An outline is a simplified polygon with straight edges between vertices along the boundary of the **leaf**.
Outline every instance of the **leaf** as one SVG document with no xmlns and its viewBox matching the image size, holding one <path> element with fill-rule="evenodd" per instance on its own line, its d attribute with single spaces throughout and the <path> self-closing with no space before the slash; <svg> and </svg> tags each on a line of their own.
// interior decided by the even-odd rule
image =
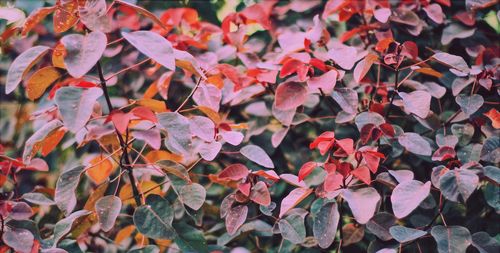
<svg viewBox="0 0 500 253">
<path fill-rule="evenodd" d="M 204 187 L 199 184 L 195 183 L 185 185 L 180 188 L 179 193 L 179 197 L 182 202 L 189 207 L 195 210 L 197 210 L 201 208 L 205 200 L 206 196 L 206 191 Z"/>
<path fill-rule="evenodd" d="M 271 159 L 267 154 L 261 147 L 254 145 L 249 144 L 251 145 L 247 145 L 240 149 L 240 153 L 247 158 L 252 161 L 258 164 L 267 168 L 274 168 L 274 165 Z"/>
<path fill-rule="evenodd" d="M 176 237 L 176 233 L 174 229 L 171 225 L 174 217 L 174 211 L 171 206 L 170 202 L 157 195 L 149 195 L 146 200 L 146 205 L 139 206 L 134 212 L 133 217 L 134 224 L 139 232 L 150 238 L 157 239 L 173 239 Z"/>
<path fill-rule="evenodd" d="M 324 249 L 328 248 L 334 241 L 337 228 L 340 218 L 338 207 L 336 202 L 331 202 L 322 206 L 318 213 L 316 215 L 313 220 L 313 233 L 314 237 L 318 242 L 319 246 Z"/>
<path fill-rule="evenodd" d="M 410 132 L 406 132 L 399 136 L 398 139 L 399 143 L 404 147 L 410 152 L 418 155 L 429 156 L 432 154 L 432 149 L 429 143 L 422 137 L 419 134 Z"/>
<path fill-rule="evenodd" d="M 459 201 L 466 202 L 467 200 L 477 187 L 479 183 L 479 177 L 473 172 L 469 170 L 463 169 L 456 169 L 454 170 L 450 170 L 440 177 L 439 182 L 439 187 L 443 195 L 449 200 L 457 202 Z"/>
<path fill-rule="evenodd" d="M 486 166 L 483 168 L 483 172 L 485 176 L 493 180 L 495 183 L 500 184 L 500 168 L 494 166 L 488 165 L 490 166 Z"/>
<path fill-rule="evenodd" d="M 89 29 L 93 31 L 99 31 L 107 33 L 111 31 L 111 25 L 110 18 L 107 17 L 107 6 L 105 0 L 94 0 L 90 1 L 86 1 L 84 4 L 80 4 L 79 9 L 78 8 L 79 13 L 80 21 Z"/>
<path fill-rule="evenodd" d="M 388 8 L 378 8 L 378 9 L 374 11 L 374 16 L 378 21 L 382 23 L 386 23 L 391 15 L 391 10 Z"/>
<path fill-rule="evenodd" d="M 79 166 L 70 168 L 63 171 L 59 177 L 56 184 L 55 195 L 54 199 L 58 207 L 62 210 L 65 215 L 69 215 L 73 210 L 76 205 L 76 200 L 75 191 L 79 183 L 80 177 L 83 172 L 85 168 L 84 166 Z"/>
<path fill-rule="evenodd" d="M 193 252 L 208 253 L 208 249 L 206 240 L 203 232 L 191 226 L 184 223 L 175 223 L 174 227 L 178 235 L 174 240 L 179 247 L 182 252 Z"/>
<path fill-rule="evenodd" d="M 116 219 L 120 213 L 122 205 L 121 199 L 113 195 L 109 195 L 101 198 L 95 203 L 95 210 L 102 230 L 106 232 L 110 231 L 115 225 Z"/>
<path fill-rule="evenodd" d="M 468 28 L 456 23 L 451 23 L 451 24 L 444 28 L 443 31 L 441 39 L 441 43 L 444 45 L 448 45 L 452 40 L 457 39 L 462 39 L 467 38 L 471 36 L 475 33 L 476 29 L 476 28 L 470 29 L 472 28 Z"/>
<path fill-rule="evenodd" d="M 363 226 L 359 226 L 358 224 L 351 223 L 344 225 L 342 229 L 343 241 L 344 246 L 346 246 L 357 243 L 363 239 L 365 232 L 365 230 Z"/>
<path fill-rule="evenodd" d="M 143 8 L 134 4 L 127 2 L 123 0 L 116 0 L 116 3 L 129 7 L 133 9 L 139 13 L 145 16 L 153 21 L 153 22 L 161 27 L 166 30 L 168 31 L 171 30 L 167 28 L 160 19 L 157 18 L 154 14 Z"/>
<path fill-rule="evenodd" d="M 354 80 L 358 83 L 363 79 L 370 69 L 373 64 L 378 60 L 378 56 L 374 54 L 368 54 L 364 59 L 357 63 L 356 67 L 355 67 L 353 72 Z"/>
<path fill-rule="evenodd" d="M 431 234 L 437 242 L 437 248 L 439 253 L 465 253 L 472 240 L 470 233 L 465 227 L 457 226 L 449 226 L 447 227 L 439 225 L 432 227 Z"/>
<path fill-rule="evenodd" d="M 441 63 L 453 68 L 459 70 L 460 72 L 467 73 L 469 72 L 469 68 L 467 64 L 463 58 L 459 56 L 441 52 L 433 55 L 432 57 Z"/>
<path fill-rule="evenodd" d="M 238 181 L 239 180 L 247 177 L 250 171 L 249 170 L 245 165 L 238 163 L 230 165 L 218 174 L 219 179 L 220 178 L 227 178 L 234 181 Z"/>
<path fill-rule="evenodd" d="M 89 215 L 91 212 L 87 210 L 80 210 L 71 214 L 65 218 L 57 222 L 54 227 L 54 233 L 53 238 L 54 236 L 53 248 L 55 248 L 59 242 L 64 236 L 70 232 L 74 222 L 79 218 L 82 217 Z"/>
<path fill-rule="evenodd" d="M 190 131 L 195 135 L 205 141 L 210 142 L 214 140 L 215 132 L 215 125 L 212 120 L 206 117 L 200 116 L 193 116 L 190 120 Z"/>
<path fill-rule="evenodd" d="M 93 68 L 99 60 L 103 54 L 107 44 L 107 39 L 105 34 L 99 31 L 95 31 L 86 35 L 74 34 L 67 35 L 62 38 L 61 42 L 64 46 L 66 53 L 64 59 L 64 63 L 70 75 L 76 78 L 79 78 L 83 76 Z"/>
<path fill-rule="evenodd" d="M 389 229 L 390 233 L 394 238 L 396 240 L 401 243 L 405 243 L 419 238 L 427 234 L 425 231 L 420 230 L 406 227 L 397 225 L 399 226 L 394 226 Z"/>
<path fill-rule="evenodd" d="M 22 195 L 22 199 L 23 199 L 31 203 L 39 205 L 52 205 L 56 204 L 55 202 L 43 194 L 41 193 L 36 192 L 32 192 L 30 193 L 26 193 Z"/>
<path fill-rule="evenodd" d="M 15 220 L 26 220 L 30 218 L 33 214 L 33 210 L 31 208 L 27 203 L 23 202 L 12 202 L 12 204 L 10 207 L 10 212 L 8 218 Z"/>
<path fill-rule="evenodd" d="M 209 161 L 213 161 L 215 158 L 219 153 L 222 147 L 222 145 L 220 142 L 214 141 L 210 143 L 202 143 L 200 146 L 199 153 L 201 157 L 205 160 Z"/>
<path fill-rule="evenodd" d="M 102 154 L 96 156 L 90 161 L 86 171 L 87 176 L 96 184 L 98 185 L 102 183 L 106 180 L 108 179 L 108 178 L 115 169 L 116 168 L 116 164 Z"/>
<path fill-rule="evenodd" d="M 170 42 L 159 34 L 149 31 L 136 31 L 131 33 L 123 32 L 122 31 L 122 35 L 125 39 L 142 53 L 151 58 L 168 69 L 175 71 L 175 60 L 173 48 Z"/>
<path fill-rule="evenodd" d="M 438 24 L 442 24 L 445 16 L 440 5 L 435 3 L 429 5 L 424 7 L 423 9 L 426 13 L 429 18 Z"/>
<path fill-rule="evenodd" d="M 269 191 L 265 182 L 261 181 L 258 181 L 252 188 L 249 197 L 251 200 L 260 205 L 267 206 L 271 204 L 271 199 Z"/>
<path fill-rule="evenodd" d="M 32 233 L 28 230 L 23 228 L 13 228 L 5 230 L 2 236 L 2 241 L 17 252 L 31 252 L 31 250 L 33 246 L 34 241 L 34 237 Z"/>
<path fill-rule="evenodd" d="M 303 181 L 303 179 L 307 177 L 318 165 L 316 162 L 313 162 L 311 161 L 304 164 L 303 164 L 299 171 L 298 176 L 298 181 Z"/>
<path fill-rule="evenodd" d="M 500 245 L 496 239 L 492 237 L 486 232 L 477 232 L 472 235 L 472 245 L 481 253 L 492 253 L 499 252 L 500 250 Z"/>
<path fill-rule="evenodd" d="M 57 9 L 56 6 L 50 6 L 52 7 L 47 7 L 39 8 L 33 11 L 26 19 L 23 26 L 21 34 L 22 36 L 26 36 L 35 26 L 45 19 L 47 15 L 51 14 L 55 10 Z"/>
<path fill-rule="evenodd" d="M 169 150 L 177 154 L 185 155 L 190 153 L 189 151 L 191 148 L 191 137 L 190 124 L 188 119 L 180 114 L 176 112 L 168 112 L 164 113 L 157 114 L 157 116 L 159 123 L 163 128 L 167 130 L 168 135 L 166 139 L 165 144 Z"/>
<path fill-rule="evenodd" d="M 307 85 L 312 89 L 321 89 L 324 93 L 329 94 L 330 94 L 335 87 L 337 79 L 338 73 L 336 70 L 331 70 L 318 77 L 314 77 L 310 78 L 307 82 Z"/>
<path fill-rule="evenodd" d="M 93 110 L 93 106 L 98 98 L 102 95 L 102 90 L 96 87 L 85 89 L 86 88 L 68 87 L 63 87 L 58 89 L 55 96 L 55 102 L 61 114 L 64 124 L 71 132 L 75 133 L 85 126 L 92 114 Z"/>
<path fill-rule="evenodd" d="M 301 83 L 295 82 L 285 82 L 280 84 L 279 84 L 276 90 L 275 95 L 275 105 L 277 109 L 282 110 L 291 110 L 296 108 L 301 105 L 306 101 L 307 95 L 307 90 Z"/>
<path fill-rule="evenodd" d="M 78 4 L 76 1 L 61 1 L 56 5 L 57 7 L 54 13 L 53 17 L 54 31 L 57 33 L 61 33 L 66 31 L 75 25 L 78 20 L 77 12 Z"/>
<path fill-rule="evenodd" d="M 403 100 L 405 110 L 416 115 L 421 118 L 424 119 L 429 115 L 432 96 L 428 92 L 418 90 L 420 91 L 414 91 L 410 93 L 398 92 L 399 95 Z"/>
<path fill-rule="evenodd" d="M 15 90 L 23 78 L 38 60 L 42 58 L 49 49 L 49 47 L 45 46 L 35 46 L 25 51 L 18 56 L 16 58 L 10 65 L 7 73 L 6 80 L 6 84 L 5 93 L 8 94 Z"/>
<path fill-rule="evenodd" d="M 336 63 L 341 67 L 344 69 L 348 70 L 352 69 L 352 68 L 356 62 L 357 51 L 355 47 L 347 46 L 346 46 L 342 44 L 341 46 L 335 47 L 329 50 L 328 52 L 328 56 Z"/>
<path fill-rule="evenodd" d="M 312 193 L 313 189 L 301 188 L 297 188 L 293 190 L 284 198 L 283 199 L 281 203 L 280 210 L 279 218 L 283 217 L 286 213 L 297 205 L 308 196 Z"/>
<path fill-rule="evenodd" d="M 171 174 L 188 182 L 190 182 L 191 181 L 187 170 L 183 165 L 178 163 L 174 161 L 166 160 L 161 160 L 154 163 L 159 166 L 164 171 L 169 174 Z"/>
<path fill-rule="evenodd" d="M 193 100 L 199 107 L 197 108 L 201 110 L 216 123 L 220 123 L 219 115 L 215 112 L 219 111 L 222 94 L 221 90 L 214 86 L 210 84 L 206 84 L 202 82 L 196 90 L 193 95 Z M 214 115 L 212 118 L 210 114 Z"/>
<path fill-rule="evenodd" d="M 377 191 L 371 187 L 367 187 L 356 190 L 344 190 L 342 194 L 343 198 L 347 201 L 356 221 L 361 224 L 367 223 L 373 216 L 377 208 L 379 202 L 381 198 Z"/>
<path fill-rule="evenodd" d="M 354 114 L 357 112 L 358 104 L 358 96 L 357 92 L 350 88 L 339 88 L 334 90 L 331 96 L 340 106 L 344 111 L 350 114 Z"/>
<path fill-rule="evenodd" d="M 160 253 L 160 249 L 155 245 L 146 245 L 148 246 L 137 248 L 133 248 L 130 250 L 126 252 L 128 253 Z"/>
<path fill-rule="evenodd" d="M 380 239 L 384 241 L 392 240 L 392 236 L 389 231 L 390 227 L 391 227 L 395 224 L 396 220 L 395 216 L 389 213 L 383 212 L 379 212 L 369 220 L 366 224 L 366 228 L 372 233 Z"/>
<path fill-rule="evenodd" d="M 400 219 L 405 217 L 410 214 L 413 210 L 417 208 L 424 199 L 429 195 L 430 191 L 431 182 L 429 181 L 424 184 L 422 182 L 415 180 L 411 180 L 399 184 L 395 187 L 391 196 L 391 201 L 393 210 L 396 217 Z"/>
<path fill-rule="evenodd" d="M 279 220 L 278 225 L 282 235 L 284 239 L 288 240 L 294 244 L 298 244 L 302 243 L 305 239 L 306 235 L 306 229 L 304 223 L 304 216 L 297 214 L 293 214 L 283 219 Z"/>
<path fill-rule="evenodd" d="M 41 69 L 36 72 L 28 79 L 26 87 L 27 96 L 30 100 L 34 100 L 38 98 L 44 94 L 46 89 L 54 82 L 62 76 L 55 67 L 49 66 Z"/>
<path fill-rule="evenodd" d="M 43 126 L 39 129 L 26 141 L 23 153 L 23 163 L 29 164 L 34 156 L 38 151 L 41 145 L 48 136 L 63 125 L 61 121 L 57 120 L 53 120 Z"/>
<path fill-rule="evenodd" d="M 460 106 L 461 110 L 469 117 L 479 109 L 480 109 L 483 104 L 484 104 L 484 100 L 482 96 L 477 94 L 473 94 L 472 96 L 468 96 L 463 94 L 459 94 L 455 99 L 456 103 Z"/>
<path fill-rule="evenodd" d="M 229 209 L 226 216 L 225 220 L 226 224 L 226 229 L 229 235 L 235 234 L 238 229 L 245 221 L 247 217 L 248 211 L 248 207 L 245 205 L 239 205 Z"/>
</svg>

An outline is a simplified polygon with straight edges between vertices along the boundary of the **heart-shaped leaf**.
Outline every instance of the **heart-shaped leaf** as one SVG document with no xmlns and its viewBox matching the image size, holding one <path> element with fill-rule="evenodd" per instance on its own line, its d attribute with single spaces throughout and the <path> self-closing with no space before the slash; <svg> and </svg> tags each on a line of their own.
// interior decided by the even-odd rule
<svg viewBox="0 0 500 253">
<path fill-rule="evenodd" d="M 400 92 L 398 94 L 403 100 L 405 110 L 416 115 L 421 118 L 425 119 L 428 115 L 430 111 L 431 97 L 432 97 L 428 92 L 424 91 L 414 91 L 410 93 Z"/>
<path fill-rule="evenodd" d="M 467 228 L 459 226 L 449 226 L 447 227 L 439 225 L 432 227 L 431 234 L 437 242 L 437 248 L 439 253 L 465 253 L 472 240 L 470 233 Z"/>
<path fill-rule="evenodd" d="M 463 169 L 456 169 L 454 170 L 450 170 L 440 177 L 439 182 L 439 187 L 443 195 L 448 199 L 456 202 L 461 201 L 465 202 L 475 190 L 477 188 L 479 181 L 479 177 L 473 172 L 469 170 Z"/>
<path fill-rule="evenodd" d="M 397 225 L 399 226 L 394 226 L 389 229 L 390 233 L 394 238 L 396 240 L 401 243 L 412 241 L 421 237 L 428 233 L 424 231 L 420 230 L 406 227 Z"/>
<path fill-rule="evenodd" d="M 192 184 L 185 185 L 180 188 L 179 193 L 179 197 L 184 204 L 193 209 L 196 210 L 200 209 L 204 202 L 206 197 L 206 192 L 205 188 L 201 185 L 196 183 L 192 183 Z"/>
<path fill-rule="evenodd" d="M 463 94 L 461 94 L 456 97 L 456 102 L 460 107 L 463 112 L 469 117 L 474 113 L 484 104 L 484 100 L 482 96 L 477 94 L 473 94 L 472 96 L 468 96 Z"/>
<path fill-rule="evenodd" d="M 68 71 L 73 77 L 78 78 L 82 77 L 94 67 L 99 60 L 106 49 L 107 41 L 106 35 L 99 31 L 95 31 L 86 35 L 74 34 L 67 35 L 62 38 L 61 41 L 66 51 L 66 55 L 64 58 L 64 63 Z"/>
<path fill-rule="evenodd" d="M 414 209 L 418 207 L 423 200 L 429 195 L 431 183 L 430 181 L 426 182 L 425 184 L 419 181 L 415 180 L 406 181 L 397 185 L 394 189 L 391 198 L 392 207 L 395 215 L 398 218 L 403 218 L 410 214 Z"/>
<path fill-rule="evenodd" d="M 363 224 L 367 223 L 373 216 L 377 208 L 379 202 L 381 198 L 377 191 L 371 187 L 367 187 L 356 190 L 347 190 L 343 191 L 342 195 L 347 202 L 355 218 L 358 223 Z"/>
</svg>

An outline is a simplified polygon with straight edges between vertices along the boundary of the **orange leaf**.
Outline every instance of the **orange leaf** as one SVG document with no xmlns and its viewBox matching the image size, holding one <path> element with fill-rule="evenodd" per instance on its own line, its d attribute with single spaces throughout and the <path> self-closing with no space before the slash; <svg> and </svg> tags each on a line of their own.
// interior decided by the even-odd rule
<svg viewBox="0 0 500 253">
<path fill-rule="evenodd" d="M 55 67 L 49 66 L 38 70 L 28 79 L 26 88 L 27 96 L 30 100 L 34 100 L 42 96 L 48 87 L 59 78 L 62 76 Z"/>
<path fill-rule="evenodd" d="M 205 106 L 198 106 L 197 109 L 201 111 L 213 121 L 215 122 L 213 123 L 219 124 L 222 120 L 217 112 L 216 112 L 210 108 Z"/>
<path fill-rule="evenodd" d="M 168 160 L 176 162 L 181 162 L 183 158 L 182 157 L 182 156 L 175 154 L 167 152 L 169 151 L 161 150 L 152 150 L 154 151 L 150 151 L 145 157 L 146 160 L 150 163 L 154 163 L 161 160 Z"/>
<path fill-rule="evenodd" d="M 100 184 L 106 180 L 116 167 L 116 165 L 108 158 L 102 155 L 98 155 L 90 161 L 90 163 L 86 172 L 87 176 L 96 184 Z"/>
<path fill-rule="evenodd" d="M 51 6 L 53 7 L 46 7 L 40 8 L 32 12 L 27 18 L 24 23 L 21 35 L 24 36 L 33 28 L 44 19 L 48 15 L 53 12 L 56 8 L 56 6 Z"/>
<path fill-rule="evenodd" d="M 116 244 L 119 244 L 126 239 L 131 237 L 132 234 L 135 230 L 135 226 L 133 225 L 129 225 L 119 230 L 114 240 Z"/>
<path fill-rule="evenodd" d="M 78 17 L 76 14 L 78 7 L 77 0 L 73 0 L 71 1 L 62 1 L 58 1 L 56 10 L 55 10 L 53 18 L 54 30 L 57 33 L 61 33 L 66 31 L 75 25 L 78 19 Z"/>
<path fill-rule="evenodd" d="M 66 131 L 65 129 L 59 129 L 50 134 L 43 142 L 43 144 L 41 148 L 41 152 L 43 156 L 47 156 L 59 143 L 62 139 L 63 138 Z"/>
<path fill-rule="evenodd" d="M 168 112 L 169 110 L 168 111 L 166 104 L 162 101 L 148 98 L 145 98 L 137 100 L 137 104 L 143 106 L 147 107 L 153 111 L 159 113 L 164 112 Z"/>
<path fill-rule="evenodd" d="M 145 193 L 144 197 L 146 197 L 151 194 L 162 195 L 162 192 L 161 187 L 157 187 L 158 183 L 151 181 L 144 181 L 139 184 L 138 185 L 139 192 Z M 119 197 L 123 202 L 123 204 L 128 204 L 135 205 L 134 197 L 131 185 L 130 184 L 126 184 L 121 188 L 119 193 Z"/>
<path fill-rule="evenodd" d="M 52 65 L 59 68 L 66 69 L 64 62 L 64 58 L 66 54 L 66 50 L 63 44 L 59 42 L 53 50 L 52 57 Z"/>
<path fill-rule="evenodd" d="M 421 68 L 414 70 L 417 72 L 432 76 L 439 78 L 440 78 L 444 75 L 442 73 L 438 72 L 431 68 L 423 67 L 425 68 Z"/>
<path fill-rule="evenodd" d="M 483 115 L 487 116 L 492 122 L 492 125 L 495 129 L 499 129 L 500 127 L 500 114 L 496 109 L 492 109 Z"/>
</svg>

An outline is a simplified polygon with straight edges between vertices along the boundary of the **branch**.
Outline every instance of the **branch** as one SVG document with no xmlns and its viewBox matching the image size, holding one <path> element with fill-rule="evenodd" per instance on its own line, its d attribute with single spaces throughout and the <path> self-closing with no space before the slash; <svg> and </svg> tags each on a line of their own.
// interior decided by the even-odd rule
<svg viewBox="0 0 500 253">
<path fill-rule="evenodd" d="M 115 129 L 116 133 L 122 149 L 123 154 L 122 155 L 122 159 L 120 159 L 120 168 L 126 170 L 131 184 L 134 197 L 137 206 L 142 205 L 139 191 L 136 185 L 134 175 L 133 177 L 132 167 L 129 167 L 130 161 L 127 148 L 128 144 L 124 140 L 122 136 L 116 128 Z M 99 77 L 101 82 L 101 87 L 110 113 L 113 109 L 107 88 L 106 82 L 100 62 L 98 61 L 96 65 L 98 70 Z M 123 164 L 122 160 L 125 160 L 125 165 Z"/>
<path fill-rule="evenodd" d="M 391 96 L 390 101 L 390 102 L 387 109 L 385 115 L 385 117 L 387 120 L 390 114 L 392 105 L 393 105 L 394 99 L 399 87 L 398 82 L 399 84 L 399 69 L 395 69 L 395 79 L 394 90 Z"/>
<path fill-rule="evenodd" d="M 199 86 L 201 82 L 202 78 L 201 76 L 198 80 L 198 81 L 195 86 L 191 91 L 191 92 L 181 104 L 175 111 L 175 112 L 179 112 L 182 109 L 192 96 Z"/>
</svg>

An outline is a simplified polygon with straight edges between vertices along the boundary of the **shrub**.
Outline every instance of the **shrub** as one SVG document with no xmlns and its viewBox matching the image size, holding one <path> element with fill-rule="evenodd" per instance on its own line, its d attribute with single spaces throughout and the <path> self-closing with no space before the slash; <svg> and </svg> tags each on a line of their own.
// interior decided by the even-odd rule
<svg viewBox="0 0 500 253">
<path fill-rule="evenodd" d="M 3 86 L 1 105 L 0 186 L 1 252 L 118 252 L 325 252 L 499 252 L 499 244 L 499 94 L 499 6 L 495 0 L 437 1 L 330 0 L 262 1 L 186 1 L 58 0 L 50 6 L 42 1 L 19 1 L 14 6 L 0 7 Z"/>
</svg>

